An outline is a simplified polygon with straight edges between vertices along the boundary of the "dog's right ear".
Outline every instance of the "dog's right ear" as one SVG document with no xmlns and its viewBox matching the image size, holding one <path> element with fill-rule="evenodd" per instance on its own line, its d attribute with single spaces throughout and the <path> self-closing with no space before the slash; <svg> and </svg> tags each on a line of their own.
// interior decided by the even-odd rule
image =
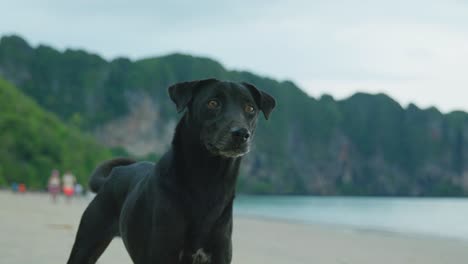
<svg viewBox="0 0 468 264">
<path fill-rule="evenodd" d="M 176 104 L 177 110 L 179 113 L 183 111 L 188 104 L 189 104 L 193 97 L 199 87 L 218 81 L 217 79 L 211 78 L 212 79 L 207 79 L 185 82 L 177 83 L 172 85 L 168 88 L 169 95 L 172 101 Z"/>
</svg>

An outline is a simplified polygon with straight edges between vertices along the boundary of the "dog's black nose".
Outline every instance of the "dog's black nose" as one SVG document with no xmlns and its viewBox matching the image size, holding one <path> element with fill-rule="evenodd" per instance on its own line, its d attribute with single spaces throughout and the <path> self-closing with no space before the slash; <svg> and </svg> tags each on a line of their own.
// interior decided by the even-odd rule
<svg viewBox="0 0 468 264">
<path fill-rule="evenodd" d="M 245 128 L 233 128 L 232 130 L 231 128 L 231 133 L 234 140 L 241 143 L 245 142 L 249 139 L 250 135 L 250 132 Z"/>
</svg>

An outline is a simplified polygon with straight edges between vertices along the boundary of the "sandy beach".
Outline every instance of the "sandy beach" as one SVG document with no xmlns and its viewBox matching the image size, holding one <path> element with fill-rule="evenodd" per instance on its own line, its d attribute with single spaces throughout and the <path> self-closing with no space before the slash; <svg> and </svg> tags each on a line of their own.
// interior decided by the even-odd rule
<svg viewBox="0 0 468 264">
<path fill-rule="evenodd" d="M 234 232 L 234 258 L 233 263 L 238 264 L 284 264 L 308 264 L 312 263 L 329 264 L 399 264 L 403 263 L 416 264 L 460 264 L 468 261 L 468 241 L 462 241 L 420 236 L 395 234 L 391 233 L 362 231 L 338 227 L 300 224 L 240 217 L 236 217 Z M 88 199 L 75 199 L 68 203 L 62 198 L 54 205 L 48 196 L 43 194 L 13 194 L 7 191 L 0 191 L 0 263 L 11 264 L 33 263 L 40 264 L 65 263 L 72 244 L 81 214 L 86 206 Z M 98 263 L 110 263 L 117 264 L 132 263 L 126 252 L 120 239 L 115 239 L 101 258 Z"/>
</svg>

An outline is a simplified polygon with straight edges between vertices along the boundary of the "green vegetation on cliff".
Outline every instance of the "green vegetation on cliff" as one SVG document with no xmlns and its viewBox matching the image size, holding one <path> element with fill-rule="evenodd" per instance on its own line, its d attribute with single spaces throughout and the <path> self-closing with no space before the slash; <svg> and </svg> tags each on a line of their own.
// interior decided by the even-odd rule
<svg viewBox="0 0 468 264">
<path fill-rule="evenodd" d="M 66 170 L 71 170 L 80 182 L 85 184 L 90 171 L 103 159 L 110 157 L 110 151 L 94 142 L 94 139 L 66 126 L 53 114 L 43 110 L 36 103 L 6 81 L 0 79 L 0 185 L 5 185 L 14 181 L 26 183 L 28 187 L 39 189 L 45 188 L 52 169 L 59 169 L 62 173 Z"/>
<path fill-rule="evenodd" d="M 62 52 L 46 46 L 32 47 L 18 36 L 7 36 L 0 39 L 0 76 L 10 81 L 44 108 L 52 112 L 65 122 L 95 136 L 109 146 L 120 146 L 131 152 L 150 145 L 159 156 L 166 149 L 172 134 L 173 125 L 177 118 L 174 107 L 167 96 L 167 87 L 176 82 L 211 77 L 230 80 L 250 82 L 267 91 L 277 98 L 278 105 L 269 121 L 260 120 L 254 150 L 245 160 L 239 184 L 241 191 L 254 193 L 376 195 L 468 195 L 468 114 L 461 112 L 442 114 L 436 109 L 420 109 L 413 105 L 404 108 L 384 94 L 372 95 L 359 93 L 347 99 L 338 101 L 327 95 L 317 98 L 310 98 L 293 83 L 288 81 L 280 82 L 245 72 L 227 70 L 219 63 L 209 59 L 177 54 L 134 61 L 123 58 L 107 61 L 96 55 L 78 50 L 66 50 Z"/>
</svg>

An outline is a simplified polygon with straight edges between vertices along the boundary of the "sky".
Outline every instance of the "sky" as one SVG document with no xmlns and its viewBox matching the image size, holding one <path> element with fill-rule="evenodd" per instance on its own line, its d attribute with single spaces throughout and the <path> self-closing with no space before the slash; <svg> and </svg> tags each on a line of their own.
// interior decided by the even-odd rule
<svg viewBox="0 0 468 264">
<path fill-rule="evenodd" d="M 228 69 L 245 70 L 279 80 L 291 80 L 310 95 L 319 96 L 325 93 L 340 99 L 348 97 L 356 92 L 385 93 L 393 97 L 404 106 L 411 102 L 423 108 L 435 106 L 444 112 L 459 110 L 468 111 L 468 1 L 456 0 L 375 0 L 371 1 L 305 0 L 242 0 L 232 1 L 212 0 L 202 1 L 177 0 L 169 1 L 147 0 L 125 1 L 121 0 L 107 1 L 84 0 L 76 1 L 50 0 L 0 0 L 1 13 L 0 20 L 0 35 L 18 34 L 34 45 L 45 44 L 61 49 L 72 48 L 84 49 L 110 59 L 120 56 L 136 59 L 178 52 L 209 57 L 220 62 Z"/>
</svg>

